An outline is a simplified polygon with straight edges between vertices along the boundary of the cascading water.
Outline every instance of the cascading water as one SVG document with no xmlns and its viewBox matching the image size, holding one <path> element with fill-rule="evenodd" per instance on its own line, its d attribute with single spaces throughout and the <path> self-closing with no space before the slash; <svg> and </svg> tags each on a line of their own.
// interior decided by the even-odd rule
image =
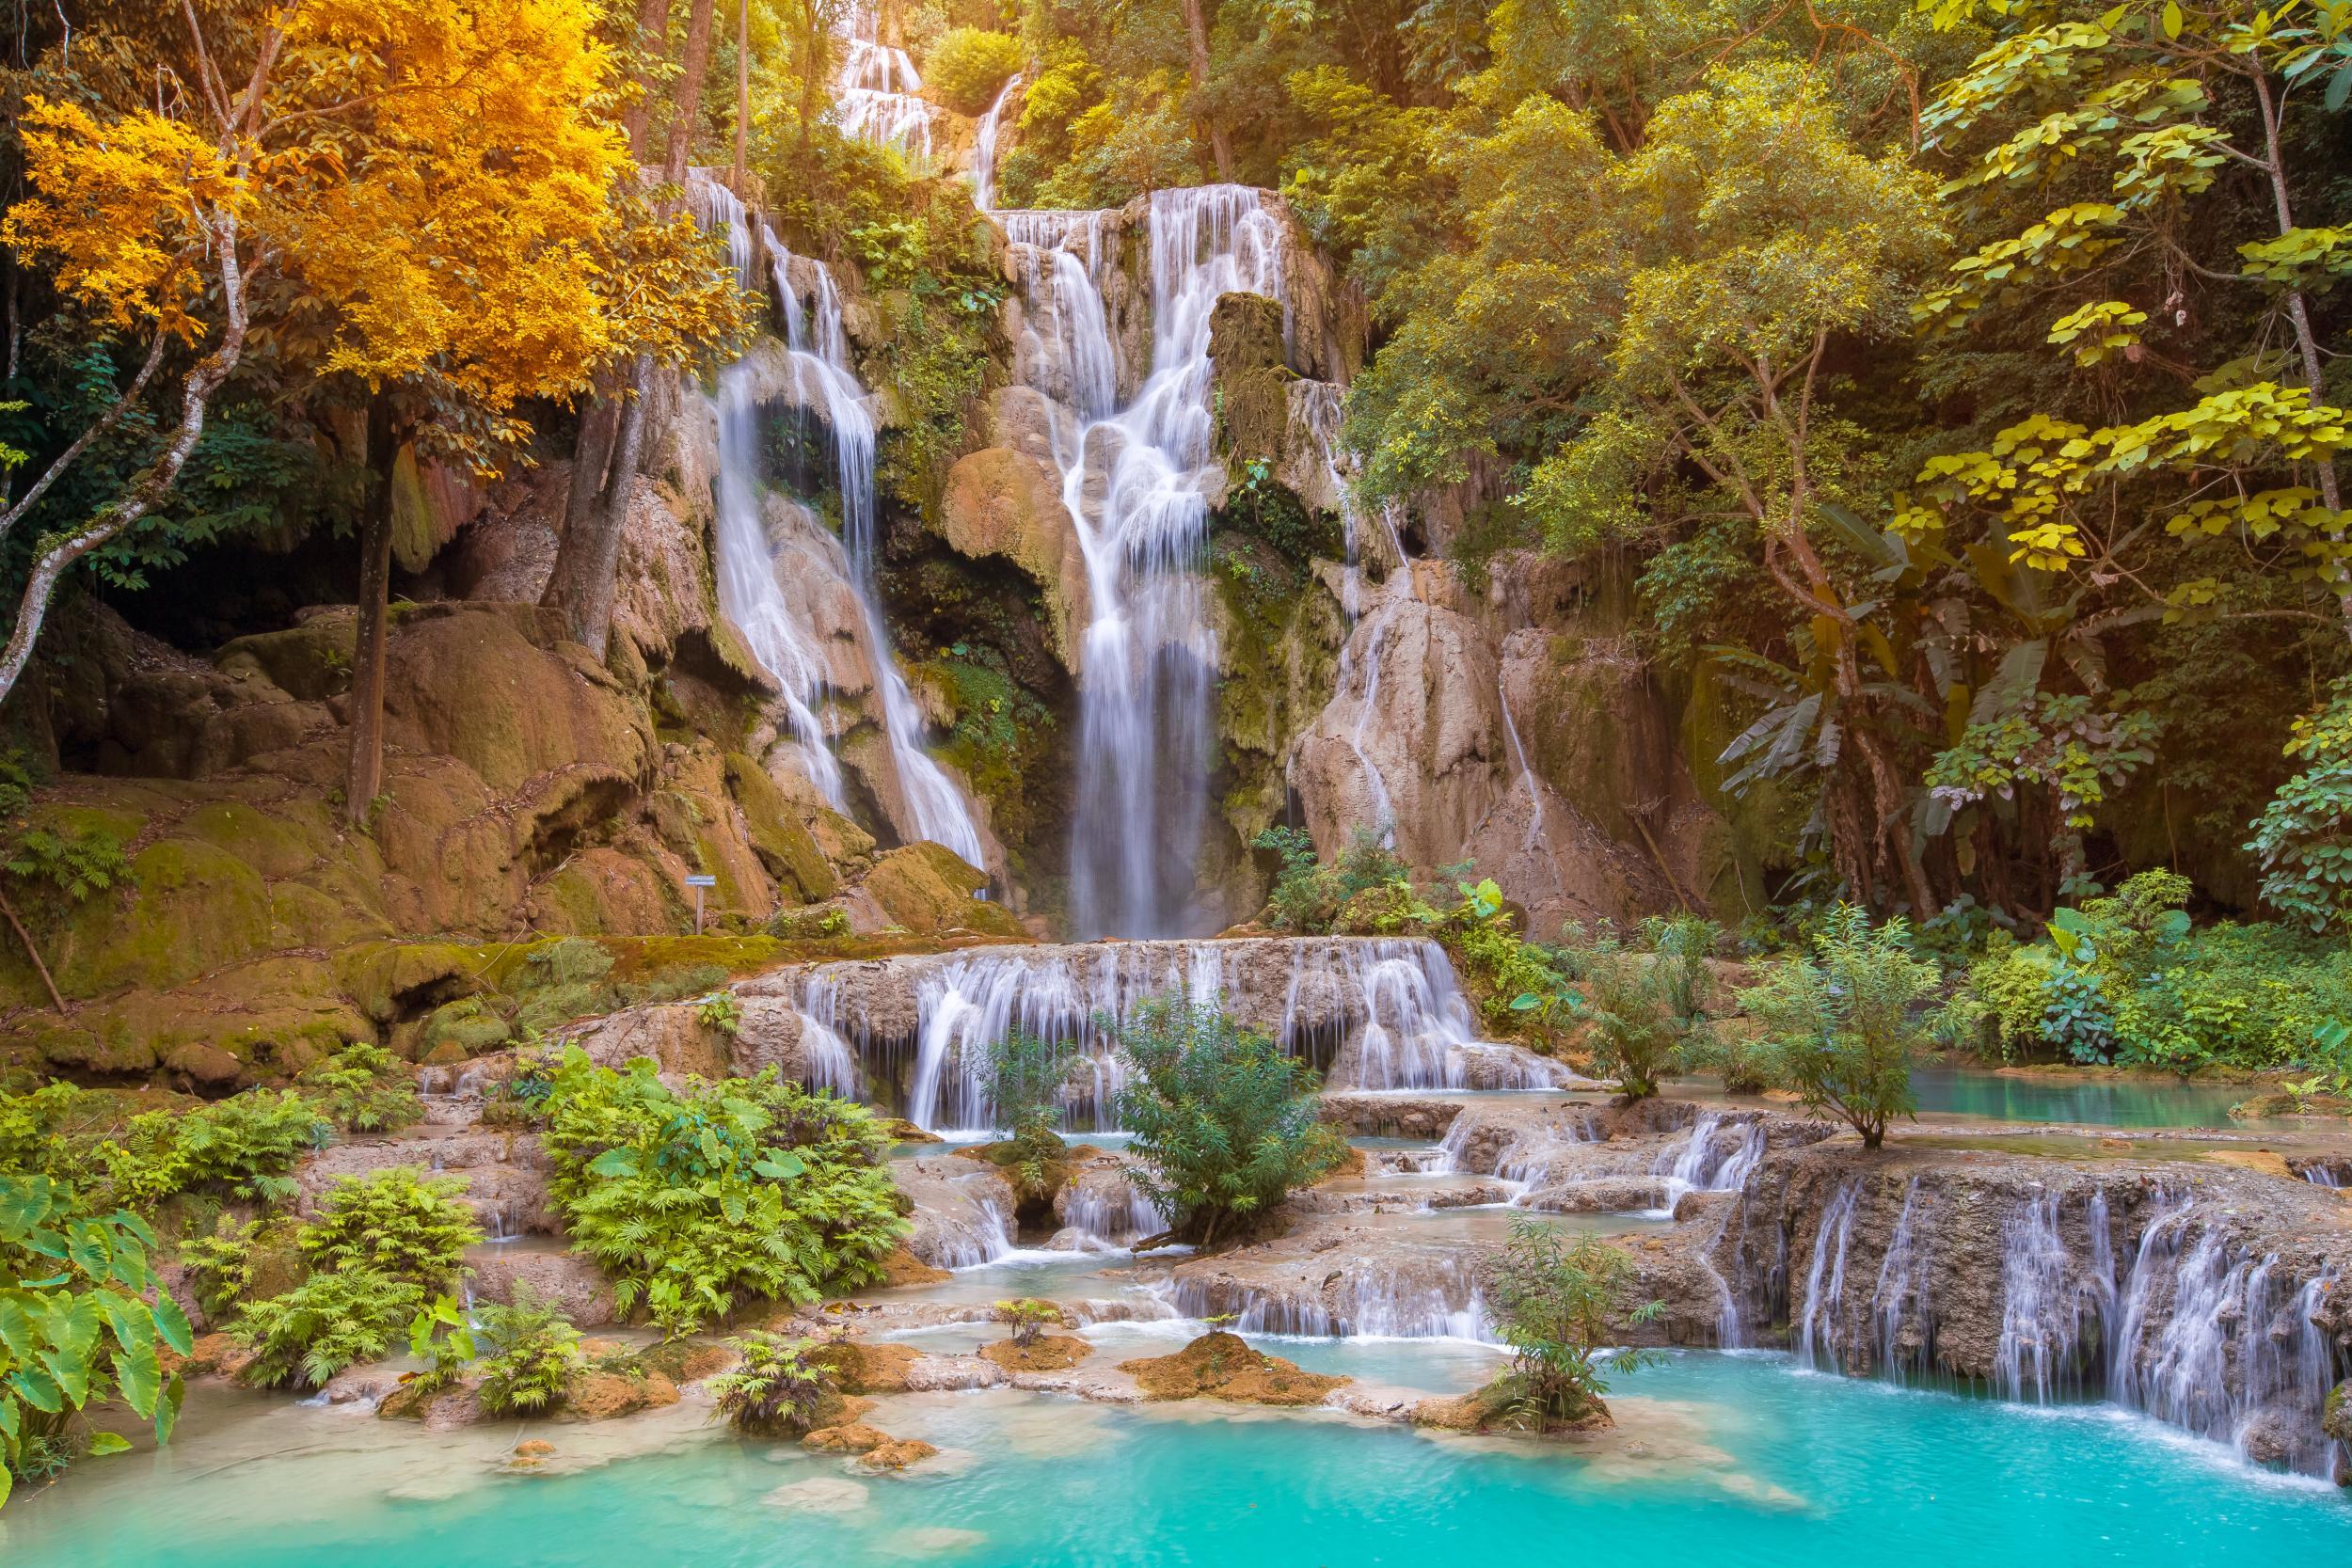
<svg viewBox="0 0 2352 1568">
<path fill-rule="evenodd" d="M 1211 752 L 1210 694 L 1217 650 L 1200 574 L 1212 461 L 1210 313 L 1228 292 L 1283 298 L 1280 224 L 1258 192 L 1232 184 L 1155 191 L 1148 209 L 1152 338 L 1149 373 L 1128 405 L 1116 408 L 1118 368 L 1104 301 L 1104 214 L 1005 214 L 1006 230 L 1023 261 L 1028 316 L 1041 341 L 1022 356 L 1032 385 L 1073 418 L 1056 417 L 1051 441 L 1087 566 L 1092 618 L 1082 643 L 1078 779 L 1071 872 L 1071 912 L 1081 936 L 1185 936 L 1215 921 L 1194 894 L 1195 863 L 1205 820 Z"/>
<path fill-rule="evenodd" d="M 726 225 L 731 252 L 745 288 L 754 287 L 754 234 L 770 259 L 771 277 L 786 330 L 787 386 L 782 397 L 804 418 L 818 421 L 834 454 L 848 578 L 856 594 L 899 800 L 892 821 L 904 837 L 940 842 L 977 867 L 987 863 L 977 824 L 962 793 L 923 746 L 923 721 L 890 648 L 877 579 L 876 433 L 865 390 L 850 367 L 841 298 L 826 267 L 807 263 L 812 293 L 805 306 L 795 284 L 794 256 L 722 185 L 698 170 L 688 193 L 706 226 Z M 722 375 L 714 415 L 719 428 L 717 569 L 723 607 L 782 689 L 788 727 L 804 756 L 810 779 L 835 809 L 845 809 L 840 769 L 814 708 L 826 674 L 815 634 L 783 594 L 762 510 L 757 462 L 760 379 L 752 375 L 748 359 Z"/>
<path fill-rule="evenodd" d="M 1848 1253 L 1859 1194 L 1859 1182 L 1848 1181 L 1839 1187 L 1822 1212 L 1810 1263 L 1799 1333 L 1798 1357 L 1804 1366 L 1819 1370 L 1837 1370 L 1840 1367 L 1841 1315 Z"/>
<path fill-rule="evenodd" d="M 1919 1205 L 1920 1182 L 1915 1176 L 1907 1185 L 1903 1206 L 1883 1263 L 1871 1302 L 1876 1364 L 1880 1375 L 1899 1383 L 1909 1374 L 1911 1358 L 1905 1354 L 1901 1336 L 1905 1321 L 1924 1323 L 1929 1313 L 1928 1283 L 1916 1239 L 1916 1215 Z"/>
<path fill-rule="evenodd" d="M 2045 1404 L 2082 1386 L 2086 1344 L 2096 1347 L 2096 1333 L 2113 1313 L 2113 1274 L 2097 1269 L 2076 1270 L 2059 1229 L 2058 1195 L 2040 1191 L 2010 1212 L 2004 1226 L 2003 1284 L 2004 1299 L 2003 1326 L 1995 1355 L 1994 1377 L 2005 1396 L 2014 1400 Z"/>
<path fill-rule="evenodd" d="M 803 982 L 797 1003 L 804 1071 L 803 1080 L 811 1089 L 828 1091 L 845 1099 L 856 1099 L 862 1088 L 856 1057 L 841 1030 L 841 990 L 837 980 L 822 975 L 811 975 Z"/>
<path fill-rule="evenodd" d="M 995 192 L 995 166 L 1003 114 L 1009 103 L 1021 85 L 1022 78 L 1017 72 L 1005 85 L 977 125 L 972 171 L 975 205 L 977 211 L 988 214 L 993 208 Z"/>
<path fill-rule="evenodd" d="M 1734 1129 L 1730 1139 L 1724 1139 L 1723 1112 L 1703 1109 L 1694 1122 L 1690 1140 L 1677 1155 L 1661 1156 L 1656 1168 L 1665 1176 L 1666 1207 L 1670 1212 L 1684 1194 L 1695 1191 L 1739 1191 L 1763 1156 L 1766 1139 L 1761 1117 Z"/>
<path fill-rule="evenodd" d="M 923 84 L 905 51 L 878 43 L 878 17 L 864 6 L 853 6 L 845 24 L 844 59 L 834 88 L 837 123 L 845 135 L 927 157 L 931 152 L 934 109 L 920 95 Z"/>
</svg>

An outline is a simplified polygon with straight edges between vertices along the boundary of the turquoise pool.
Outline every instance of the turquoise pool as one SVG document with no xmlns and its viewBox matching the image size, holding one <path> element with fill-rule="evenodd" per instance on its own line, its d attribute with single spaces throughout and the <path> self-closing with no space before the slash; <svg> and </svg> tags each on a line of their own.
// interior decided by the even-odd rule
<svg viewBox="0 0 2352 1568">
<path fill-rule="evenodd" d="M 872 1419 L 946 1449 L 936 1473 L 876 1479 L 784 1445 L 731 1440 L 698 1425 L 695 1411 L 629 1440 L 654 1449 L 567 1473 L 499 1474 L 494 1461 L 521 1434 L 546 1434 L 576 1464 L 598 1429 L 508 1427 L 391 1442 L 367 1415 L 237 1402 L 165 1455 L 130 1455 L 95 1465 L 55 1492 L 11 1504 L 0 1528 L 0 1554 L 15 1568 L 141 1563 L 184 1568 L 308 1568 L 317 1565 L 823 1565 L 1351 1564 L 1501 1560 L 1572 1547 L 1578 1560 L 1675 1557 L 1746 1564 L 2128 1562 L 2139 1567 L 2352 1560 L 2352 1501 L 2323 1485 L 2248 1470 L 2218 1450 L 2105 1407 L 2042 1411 L 1804 1373 L 1779 1356 L 1686 1353 L 1629 1381 L 1618 1395 L 1624 1438 L 1584 1454 L 1417 1433 L 1320 1413 L 1300 1417 L 1171 1406 L 1122 1409 L 999 1391 L 892 1399 Z M 1474 1347 L 1279 1346 L 1326 1370 L 1459 1383 L 1487 1364 Z M 1132 1330 L 1099 1354 L 1145 1348 Z"/>
</svg>

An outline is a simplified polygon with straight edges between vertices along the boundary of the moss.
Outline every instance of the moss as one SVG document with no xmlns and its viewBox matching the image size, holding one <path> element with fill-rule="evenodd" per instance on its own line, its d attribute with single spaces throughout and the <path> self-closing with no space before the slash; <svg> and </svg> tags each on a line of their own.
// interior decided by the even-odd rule
<svg viewBox="0 0 2352 1568">
<path fill-rule="evenodd" d="M 132 860 L 125 896 L 89 898 L 73 911 L 53 964 L 60 988 L 72 995 L 96 997 L 127 986 L 168 987 L 266 950 L 271 941 L 270 899 L 262 876 L 251 866 L 217 846 L 172 836 L 150 844 Z"/>
<path fill-rule="evenodd" d="M 941 845 L 927 842 L 902 847 L 879 858 L 863 885 L 894 923 L 920 935 L 962 929 L 1025 940 L 1026 933 L 1014 917 L 1001 906 L 973 896 L 987 884 L 987 876 Z"/>
<path fill-rule="evenodd" d="M 833 896 L 838 890 L 838 881 L 808 829 L 798 818 L 773 779 L 750 757 L 733 752 L 726 756 L 726 779 L 731 795 L 741 811 L 754 851 L 780 885 L 780 895 L 789 903 L 814 903 Z"/>
<path fill-rule="evenodd" d="M 453 943 L 379 942 L 348 947 L 337 955 L 333 964 L 340 987 L 370 1019 L 385 1024 L 428 1006 L 473 992 L 495 981 L 485 977 L 515 944 L 461 945 Z"/>
<path fill-rule="evenodd" d="M 356 640 L 356 616 L 346 613 L 317 616 L 300 626 L 235 639 L 221 647 L 215 664 L 227 674 L 264 678 L 298 700 L 320 701 L 348 689 Z"/>
<path fill-rule="evenodd" d="M 469 1058 L 508 1043 L 514 1037 L 509 1023 L 479 997 L 467 997 L 443 1005 L 426 1019 L 420 1035 L 420 1060 L 446 1061 L 453 1051 L 456 1060 Z"/>
</svg>

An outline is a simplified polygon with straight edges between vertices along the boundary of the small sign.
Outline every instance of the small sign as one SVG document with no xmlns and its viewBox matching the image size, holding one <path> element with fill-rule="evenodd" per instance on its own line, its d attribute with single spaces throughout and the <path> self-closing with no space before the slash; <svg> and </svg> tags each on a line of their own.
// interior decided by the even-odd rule
<svg viewBox="0 0 2352 1568">
<path fill-rule="evenodd" d="M 685 878 L 685 884 L 693 887 L 715 887 L 716 878 L 712 875 L 691 875 Z"/>
</svg>

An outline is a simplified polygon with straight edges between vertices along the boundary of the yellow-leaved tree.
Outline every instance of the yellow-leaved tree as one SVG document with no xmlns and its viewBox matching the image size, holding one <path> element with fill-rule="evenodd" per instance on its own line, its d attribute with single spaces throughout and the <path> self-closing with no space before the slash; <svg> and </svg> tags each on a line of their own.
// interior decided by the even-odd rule
<svg viewBox="0 0 2352 1568">
<path fill-rule="evenodd" d="M 621 85 L 588 0 L 298 0 L 258 14 L 250 5 L 182 8 L 195 75 L 178 100 L 203 106 L 203 126 L 143 108 L 103 122 L 76 106 L 35 101 L 28 118 L 26 179 L 33 195 L 9 212 L 5 236 L 25 255 L 50 261 L 58 291 L 121 326 L 149 323 L 159 338 L 212 346 L 186 376 L 179 430 L 122 497 L 72 532 L 43 542 L 0 670 L 0 697 L 20 674 L 60 573 L 129 526 L 167 491 L 200 433 L 207 405 L 237 365 L 259 300 L 280 373 L 311 377 L 314 395 L 365 410 L 371 487 L 362 514 L 360 602 L 347 811 L 362 822 L 381 784 L 381 705 L 390 550 L 390 468 L 404 444 L 495 476 L 531 433 L 521 406 L 531 400 L 571 401 L 607 366 L 671 358 L 739 333 L 745 309 L 730 272 L 689 221 L 654 213 L 620 125 Z"/>
</svg>

